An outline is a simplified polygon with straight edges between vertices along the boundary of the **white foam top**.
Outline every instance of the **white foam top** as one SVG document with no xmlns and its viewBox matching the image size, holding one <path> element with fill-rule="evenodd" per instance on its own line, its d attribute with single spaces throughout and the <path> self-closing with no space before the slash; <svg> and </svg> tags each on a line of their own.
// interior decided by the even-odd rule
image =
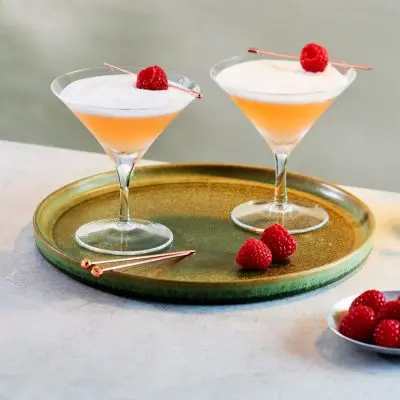
<svg viewBox="0 0 400 400">
<path fill-rule="evenodd" d="M 264 59 L 253 60 L 237 64 L 226 68 L 217 75 L 216 80 L 222 88 L 231 94 L 260 101 L 267 101 L 285 103 L 305 103 L 323 101 L 338 96 L 347 86 L 351 82 L 350 73 L 345 75 L 329 64 L 323 73 L 311 73 L 304 71 L 300 63 L 296 61 Z"/>
<path fill-rule="evenodd" d="M 117 74 L 115 75 L 104 75 L 82 79 L 73 82 L 64 88 L 61 92 L 60 97 L 69 107 L 73 111 L 101 115 L 124 117 L 145 116 L 154 116 L 166 114 L 179 111 L 188 105 L 195 98 L 191 94 L 172 88 L 157 91 L 145 90 L 136 88 L 136 81 L 134 76 L 123 74 Z"/>
</svg>

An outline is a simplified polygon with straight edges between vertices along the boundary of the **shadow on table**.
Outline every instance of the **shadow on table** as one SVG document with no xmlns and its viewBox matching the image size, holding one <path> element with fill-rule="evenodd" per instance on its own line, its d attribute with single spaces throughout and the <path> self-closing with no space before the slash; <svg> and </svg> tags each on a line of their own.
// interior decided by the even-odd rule
<svg viewBox="0 0 400 400">
<path fill-rule="evenodd" d="M 324 359 L 330 363 L 340 367 L 359 371 L 361 372 L 373 374 L 373 373 L 382 372 L 382 368 L 390 369 L 393 368 L 393 372 L 398 373 L 400 365 L 400 357 L 381 354 L 363 350 L 351 344 L 346 342 L 333 334 L 330 330 L 327 329 L 320 334 L 315 343 L 318 352 Z"/>
<path fill-rule="evenodd" d="M 0 309 L 36 309 L 41 306 L 48 307 L 55 303 L 65 302 L 77 299 L 81 300 L 76 307 L 82 307 L 94 303 L 107 305 L 113 307 L 136 310 L 163 311 L 175 313 L 206 314 L 239 312 L 275 307 L 292 302 L 304 300 L 312 296 L 317 296 L 345 281 L 340 281 L 314 291 L 282 299 L 236 305 L 216 305 L 210 306 L 169 304 L 143 300 L 137 300 L 118 296 L 97 290 L 76 281 L 50 265 L 40 254 L 35 246 L 32 226 L 28 224 L 20 233 L 14 245 L 13 253 L 4 252 L 0 253 L 0 289 L 4 295 L 4 301 L 0 302 Z"/>
<path fill-rule="evenodd" d="M 400 357 L 385 355 L 361 350 L 355 346 L 342 340 L 327 329 L 323 318 L 312 318 L 304 321 L 304 324 L 291 332 L 286 341 L 286 349 L 291 355 L 304 360 L 308 359 L 312 363 L 320 364 L 319 356 L 327 362 L 337 367 L 345 369 L 356 370 L 362 373 L 373 374 L 381 372 L 384 367 L 386 372 L 391 372 L 398 373 L 400 365 Z M 321 332 L 316 338 L 312 333 L 314 332 Z M 316 359 L 314 355 L 315 348 L 319 357 Z"/>
<path fill-rule="evenodd" d="M 371 352 L 363 350 L 339 338 L 326 328 L 326 324 L 324 316 L 316 316 L 311 318 L 306 318 L 292 330 L 287 335 L 284 347 L 291 356 L 307 361 L 310 365 L 320 365 L 322 359 L 330 364 L 343 369 L 356 370 L 362 373 L 371 374 L 375 374 L 383 371 L 398 373 L 400 365 L 400 357 L 385 355 Z"/>
</svg>

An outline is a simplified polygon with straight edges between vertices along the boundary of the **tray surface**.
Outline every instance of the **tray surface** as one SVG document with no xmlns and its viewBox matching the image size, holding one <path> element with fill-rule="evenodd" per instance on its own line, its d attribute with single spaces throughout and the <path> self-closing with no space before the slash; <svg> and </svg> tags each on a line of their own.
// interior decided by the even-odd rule
<svg viewBox="0 0 400 400">
<path fill-rule="evenodd" d="M 95 278 L 87 271 L 80 268 L 79 263 L 82 258 L 100 259 L 111 257 L 92 253 L 81 248 L 74 241 L 74 232 L 82 224 L 98 218 L 116 217 L 118 210 L 118 185 L 113 171 L 80 180 L 61 188 L 44 199 L 35 212 L 34 223 L 36 242 L 40 251 L 48 261 L 63 271 L 83 282 L 102 289 L 129 296 L 142 296 L 164 301 L 196 303 L 233 303 L 259 300 L 294 294 L 321 287 L 344 277 L 360 266 L 371 250 L 371 237 L 374 227 L 374 219 L 368 208 L 357 198 L 337 187 L 302 175 L 288 173 L 289 199 L 312 200 L 322 205 L 329 212 L 330 220 L 327 226 L 315 232 L 297 235 L 298 251 L 285 266 L 273 266 L 265 273 L 251 272 L 241 273 L 235 264 L 235 255 L 242 242 L 247 238 L 255 235 L 241 230 L 230 221 L 230 212 L 238 204 L 253 199 L 271 199 L 273 191 L 274 171 L 267 168 L 217 164 L 170 164 L 166 165 L 139 168 L 131 185 L 130 209 L 133 215 L 167 225 L 174 232 L 174 241 L 171 250 L 196 249 L 197 255 L 176 263 L 147 265 L 105 274 L 100 278 Z"/>
</svg>

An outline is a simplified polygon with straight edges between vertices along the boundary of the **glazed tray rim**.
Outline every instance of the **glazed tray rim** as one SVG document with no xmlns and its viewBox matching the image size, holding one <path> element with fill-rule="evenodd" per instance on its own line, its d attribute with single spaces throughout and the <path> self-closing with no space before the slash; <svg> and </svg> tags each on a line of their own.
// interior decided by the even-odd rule
<svg viewBox="0 0 400 400">
<path fill-rule="evenodd" d="M 158 281 L 168 284 L 193 285 L 205 286 L 210 284 L 218 286 L 231 285 L 240 285 L 273 283 L 275 281 L 290 280 L 304 277 L 333 268 L 339 264 L 343 264 L 364 248 L 368 248 L 375 232 L 376 222 L 373 214 L 369 206 L 356 196 L 347 190 L 338 185 L 329 183 L 320 179 L 294 172 L 288 171 L 287 175 L 289 179 L 292 178 L 300 180 L 313 182 L 321 186 L 325 186 L 343 193 L 359 206 L 364 209 L 369 219 L 370 228 L 367 236 L 364 241 L 346 255 L 334 261 L 309 270 L 286 274 L 281 276 L 269 277 L 268 281 L 260 280 L 260 275 L 243 280 L 210 282 L 208 281 L 179 281 L 171 279 L 157 278 Z M 38 204 L 33 215 L 33 224 L 35 236 L 54 254 L 55 252 L 59 257 L 66 258 L 71 262 L 80 265 L 81 260 L 68 254 L 47 240 L 41 232 L 38 223 L 38 216 L 47 203 L 53 197 L 85 182 L 94 181 L 99 178 L 114 175 L 116 171 L 112 170 L 81 178 L 65 185 L 57 189 L 48 195 Z M 153 171 L 169 169 L 174 170 L 189 169 L 210 169 L 227 168 L 257 170 L 258 172 L 275 173 L 272 168 L 255 165 L 243 164 L 221 163 L 164 163 L 154 165 L 138 166 L 135 171 L 135 175 L 142 170 L 149 170 Z M 137 276 L 131 276 L 122 272 L 114 271 L 112 273 L 123 277 L 129 279 L 153 282 L 152 278 Z M 135 178 L 131 181 L 135 182 L 137 178 Z M 117 180 L 114 185 L 117 186 Z"/>
</svg>

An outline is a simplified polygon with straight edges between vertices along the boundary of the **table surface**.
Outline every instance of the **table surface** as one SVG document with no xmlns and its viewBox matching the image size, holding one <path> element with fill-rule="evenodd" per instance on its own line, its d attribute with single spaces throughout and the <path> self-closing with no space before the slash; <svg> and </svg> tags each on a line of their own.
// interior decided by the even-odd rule
<svg viewBox="0 0 400 400">
<path fill-rule="evenodd" d="M 340 298 L 374 287 L 384 290 L 399 289 L 400 275 L 400 236 L 396 236 L 395 226 L 400 224 L 400 194 L 357 188 L 347 188 L 370 206 L 377 220 L 374 250 L 363 268 L 351 278 L 322 290 L 284 300 L 237 306 L 178 306 L 131 300 L 104 293 L 81 284 L 63 274 L 44 261 L 35 248 L 31 220 L 35 208 L 41 199 L 62 185 L 85 176 L 112 169 L 112 165 L 105 155 L 0 141 L 1 159 L 0 199 L 3 209 L 0 218 L 0 399 L 66 399 L 141 399 L 187 400 L 198 399 L 291 399 L 361 399 L 379 396 L 388 391 L 394 399 L 400 395 L 399 381 L 400 359 L 362 352 L 337 338 L 327 330 L 326 315 L 330 307 Z"/>
</svg>

